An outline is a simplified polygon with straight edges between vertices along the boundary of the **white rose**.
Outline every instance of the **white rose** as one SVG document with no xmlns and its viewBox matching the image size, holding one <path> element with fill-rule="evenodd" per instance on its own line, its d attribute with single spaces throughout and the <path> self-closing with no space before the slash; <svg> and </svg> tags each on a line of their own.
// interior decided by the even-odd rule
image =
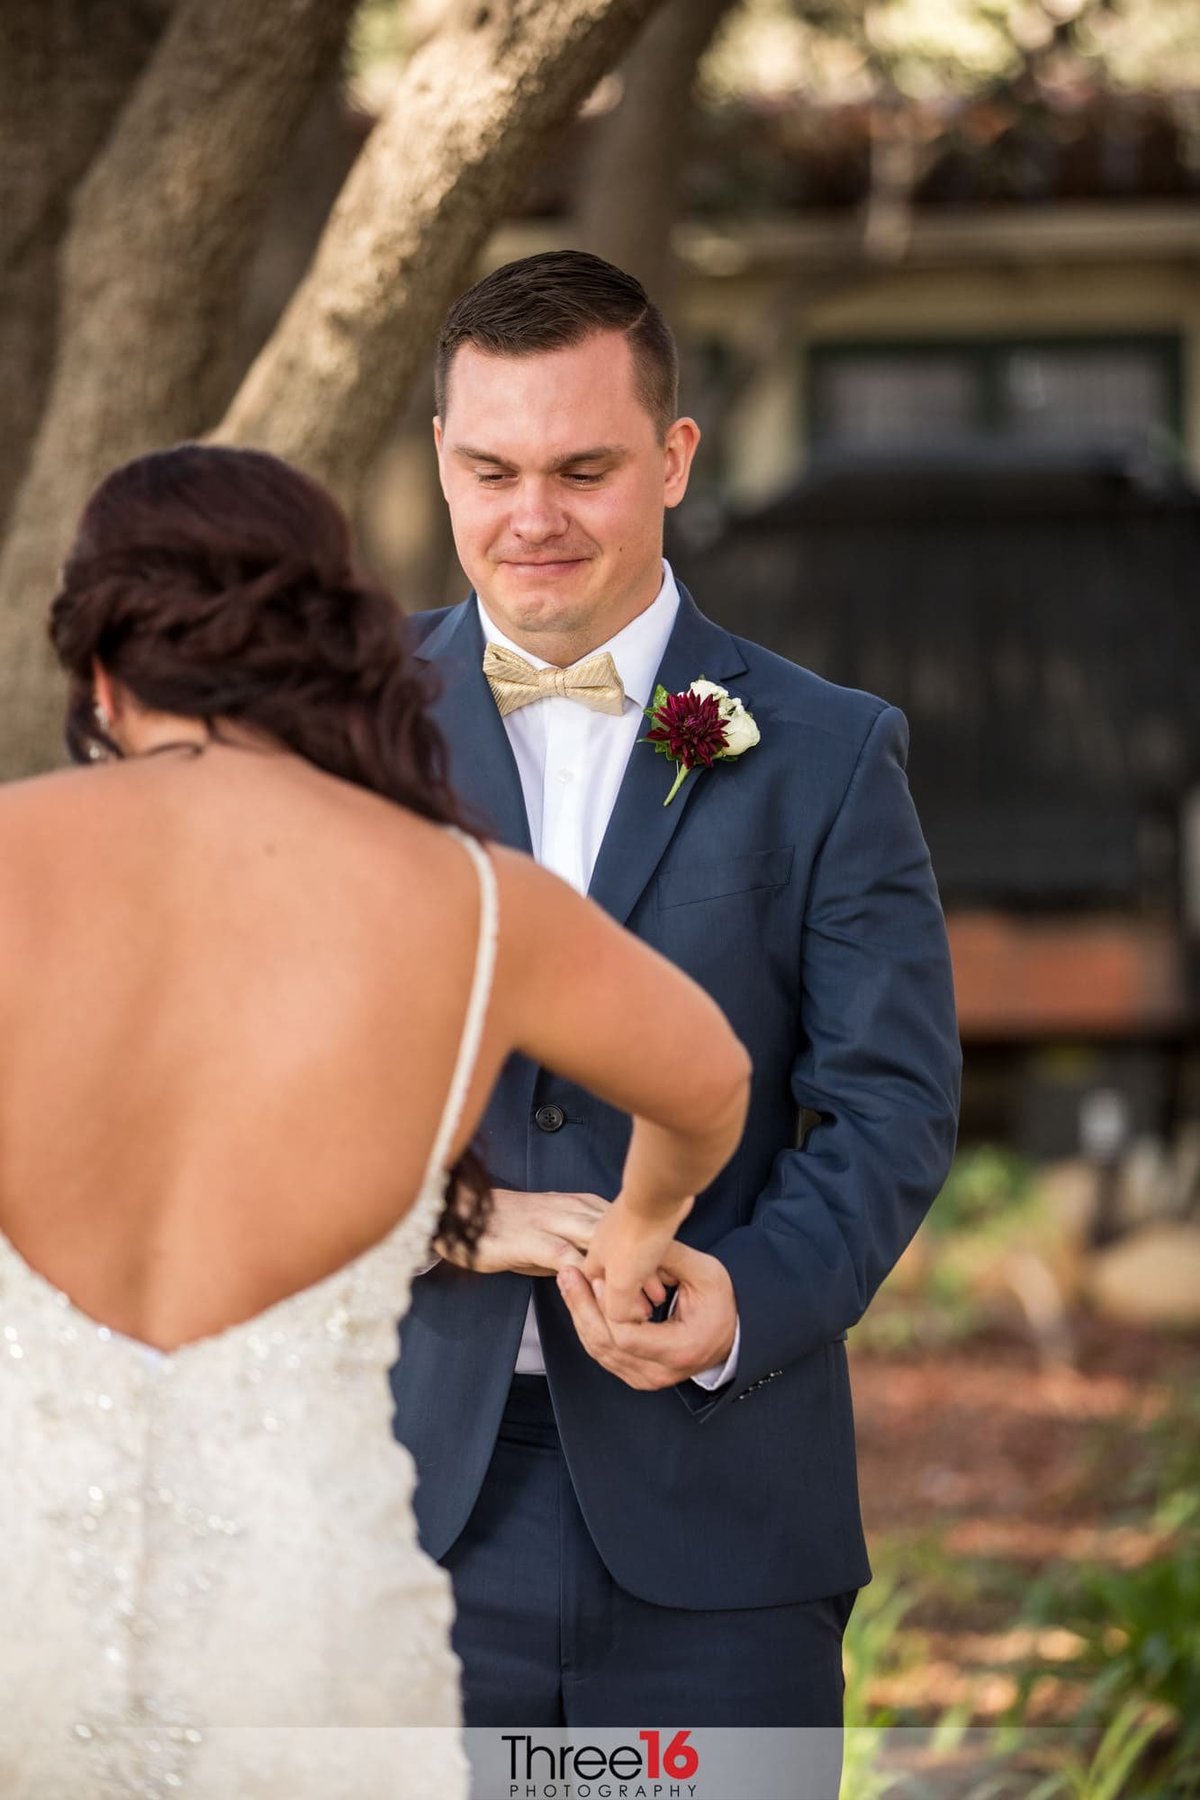
<svg viewBox="0 0 1200 1800">
<path fill-rule="evenodd" d="M 710 696 L 715 698 L 719 701 L 729 699 L 728 690 L 723 687 L 708 681 L 701 679 L 690 684 L 690 692 L 700 697 Z"/>
<path fill-rule="evenodd" d="M 726 756 L 734 758 L 759 743 L 761 734 L 752 715 L 738 701 L 736 710 L 725 718 Z"/>
</svg>

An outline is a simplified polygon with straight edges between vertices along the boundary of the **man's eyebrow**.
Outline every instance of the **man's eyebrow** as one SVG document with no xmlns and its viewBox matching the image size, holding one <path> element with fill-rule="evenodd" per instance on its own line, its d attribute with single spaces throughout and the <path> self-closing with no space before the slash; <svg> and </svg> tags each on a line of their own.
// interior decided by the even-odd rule
<svg viewBox="0 0 1200 1800">
<path fill-rule="evenodd" d="M 511 464 L 495 453 L 465 445 L 453 445 L 452 452 L 455 456 L 473 462 L 483 462 L 503 468 L 512 468 Z"/>
<path fill-rule="evenodd" d="M 629 454 L 624 447 L 603 445 L 572 452 L 557 459 L 550 465 L 553 472 L 582 463 L 605 461 L 621 461 Z"/>
<path fill-rule="evenodd" d="M 601 445 L 570 452 L 554 460 L 549 466 L 550 472 L 556 472 L 585 463 L 602 462 L 618 462 L 627 458 L 628 452 L 623 446 L 607 446 Z M 465 461 L 481 463 L 503 469 L 511 469 L 515 466 L 499 454 L 464 444 L 457 444 L 452 447 L 452 454 Z"/>
</svg>

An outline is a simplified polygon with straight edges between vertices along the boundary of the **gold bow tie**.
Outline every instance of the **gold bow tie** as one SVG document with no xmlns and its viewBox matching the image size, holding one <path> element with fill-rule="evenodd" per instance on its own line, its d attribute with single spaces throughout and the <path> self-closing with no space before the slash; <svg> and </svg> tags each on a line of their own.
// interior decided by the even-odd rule
<svg viewBox="0 0 1200 1800">
<path fill-rule="evenodd" d="M 587 657 L 565 669 L 553 667 L 539 669 L 515 652 L 495 643 L 488 643 L 483 662 L 483 670 L 502 717 L 544 697 L 558 696 L 575 700 L 592 709 L 617 715 L 623 711 L 625 696 L 623 685 L 612 656 L 606 651 Z"/>
</svg>

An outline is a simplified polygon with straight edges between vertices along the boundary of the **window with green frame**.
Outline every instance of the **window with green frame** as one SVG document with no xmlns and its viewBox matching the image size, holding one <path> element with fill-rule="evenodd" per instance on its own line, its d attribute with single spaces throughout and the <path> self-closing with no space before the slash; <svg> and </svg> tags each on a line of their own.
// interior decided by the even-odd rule
<svg viewBox="0 0 1200 1800">
<path fill-rule="evenodd" d="M 1004 440 L 1016 446 L 1135 444 L 1173 457 L 1179 454 L 1182 411 L 1182 346 L 1176 334 L 1132 336 L 829 341 L 808 347 L 809 441 L 813 449 L 878 451 Z"/>
</svg>

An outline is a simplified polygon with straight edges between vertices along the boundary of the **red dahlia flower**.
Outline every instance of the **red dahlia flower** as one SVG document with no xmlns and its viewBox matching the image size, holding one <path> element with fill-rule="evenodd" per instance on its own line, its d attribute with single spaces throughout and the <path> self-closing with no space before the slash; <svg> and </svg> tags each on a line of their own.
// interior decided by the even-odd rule
<svg viewBox="0 0 1200 1800">
<path fill-rule="evenodd" d="M 656 690 L 651 708 L 645 709 L 652 726 L 644 741 L 652 743 L 658 752 L 677 764 L 678 772 L 664 803 L 669 805 L 689 772 L 698 767 L 709 769 L 727 752 L 726 728 L 717 698 L 710 694 L 699 695 L 689 689 L 669 695 L 660 685 Z"/>
<path fill-rule="evenodd" d="M 726 732 L 717 701 L 712 695 L 698 696 L 689 691 L 669 695 L 650 715 L 655 721 L 654 728 L 647 733 L 647 741 L 666 746 L 666 752 L 672 760 L 682 763 L 687 771 L 699 766 L 711 768 L 719 753 L 726 748 Z"/>
</svg>

